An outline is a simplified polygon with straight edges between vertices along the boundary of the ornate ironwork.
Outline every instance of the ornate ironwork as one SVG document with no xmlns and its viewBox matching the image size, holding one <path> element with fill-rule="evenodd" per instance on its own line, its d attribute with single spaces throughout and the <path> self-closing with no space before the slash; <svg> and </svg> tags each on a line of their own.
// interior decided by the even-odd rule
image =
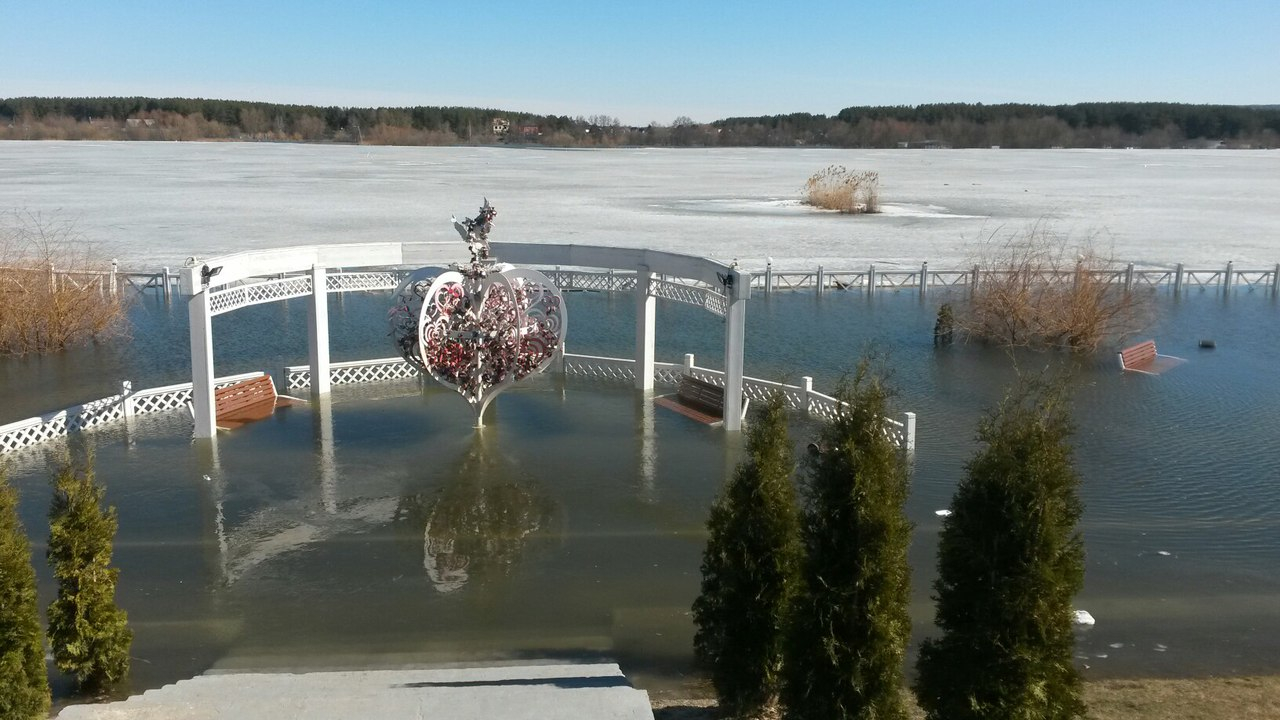
<svg viewBox="0 0 1280 720">
<path fill-rule="evenodd" d="M 561 294 L 549 278 L 535 270 L 499 263 L 490 257 L 487 239 L 496 211 L 486 200 L 476 218 L 452 222 L 467 242 L 473 256 L 469 265 L 454 265 L 448 270 L 424 268 L 414 272 L 399 288 L 389 315 L 390 333 L 397 349 L 407 361 L 442 384 L 456 390 L 472 405 L 479 425 L 487 404 L 499 393 L 530 374 L 543 371 L 561 348 L 567 327 L 567 318 Z"/>
</svg>

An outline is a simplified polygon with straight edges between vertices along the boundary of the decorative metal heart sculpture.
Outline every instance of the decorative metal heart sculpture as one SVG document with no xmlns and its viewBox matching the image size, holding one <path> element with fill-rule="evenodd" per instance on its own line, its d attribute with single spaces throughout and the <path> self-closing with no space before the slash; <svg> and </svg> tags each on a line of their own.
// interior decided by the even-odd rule
<svg viewBox="0 0 1280 720">
<path fill-rule="evenodd" d="M 494 397 L 528 375 L 544 370 L 561 348 L 567 327 L 566 309 L 559 291 L 545 275 L 534 270 L 496 263 L 474 249 L 472 264 L 448 270 L 424 268 L 414 272 L 398 291 L 390 316 L 392 336 L 405 359 L 445 386 L 456 389 L 470 403 L 476 415 L 476 427 L 481 426 L 483 413 Z M 486 202 L 488 217 L 491 222 L 493 212 Z"/>
</svg>

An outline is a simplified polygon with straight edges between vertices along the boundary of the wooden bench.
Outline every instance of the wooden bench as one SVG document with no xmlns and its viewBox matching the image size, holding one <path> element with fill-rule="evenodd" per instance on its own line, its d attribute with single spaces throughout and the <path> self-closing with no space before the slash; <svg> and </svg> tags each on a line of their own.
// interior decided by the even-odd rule
<svg viewBox="0 0 1280 720">
<path fill-rule="evenodd" d="M 237 428 L 245 424 L 268 417 L 279 407 L 289 406 L 303 401 L 297 398 L 278 395 L 272 379 L 268 374 L 259 377 L 248 379 L 214 391 L 216 425 L 219 429 L 228 430 Z"/>
<path fill-rule="evenodd" d="M 1184 359 L 1171 356 L 1158 354 L 1153 340 L 1149 340 L 1137 344 L 1123 350 L 1118 355 L 1122 370 L 1157 375 L 1184 362 Z"/>
<path fill-rule="evenodd" d="M 675 411 L 697 421 L 710 425 L 715 425 L 723 422 L 724 410 L 724 388 L 688 375 L 683 375 L 676 394 L 656 397 L 654 403 Z M 744 398 L 742 410 L 744 417 L 749 403 L 749 398 Z"/>
</svg>

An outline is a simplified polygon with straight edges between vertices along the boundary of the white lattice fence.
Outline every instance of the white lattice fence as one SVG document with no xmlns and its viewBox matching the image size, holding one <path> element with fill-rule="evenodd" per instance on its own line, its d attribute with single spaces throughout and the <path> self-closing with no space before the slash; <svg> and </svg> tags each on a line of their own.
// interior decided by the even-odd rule
<svg viewBox="0 0 1280 720">
<path fill-rule="evenodd" d="M 209 292 L 210 311 L 212 315 L 218 315 L 243 307 L 302 296 L 311 294 L 311 276 L 289 276 Z"/>
<path fill-rule="evenodd" d="M 326 275 L 326 288 L 328 292 L 348 292 L 394 290 L 399 286 L 400 279 L 396 273 L 383 271 L 374 272 L 333 273 Z"/>
<path fill-rule="evenodd" d="M 76 432 L 90 429 L 138 415 L 169 411 L 185 407 L 191 403 L 192 383 L 187 383 L 134 391 L 130 382 L 126 381 L 122 384 L 121 393 L 44 415 L 26 419 L 0 426 L 0 454 L 12 452 Z M 244 380 L 262 376 L 262 371 L 215 378 L 215 388 L 221 388 Z"/>
<path fill-rule="evenodd" d="M 694 285 L 658 279 L 654 279 L 651 284 L 651 294 L 656 297 L 687 304 L 705 309 L 722 317 L 727 313 L 727 300 L 724 295 L 709 287 L 700 285 Z"/>
<path fill-rule="evenodd" d="M 635 376 L 634 361 L 629 359 L 570 354 L 564 354 L 564 371 L 566 375 L 582 376 L 599 379 L 634 382 Z"/>
<path fill-rule="evenodd" d="M 622 292 L 634 290 L 636 286 L 636 273 L 604 272 L 598 272 L 574 270 L 546 269 L 541 270 L 552 282 L 555 286 L 563 291 L 579 291 Z"/>
<path fill-rule="evenodd" d="M 400 357 L 335 363 L 330 365 L 330 384 L 337 385 L 387 381 L 420 377 L 420 373 L 415 367 Z M 285 368 L 286 388 L 291 389 L 309 388 L 311 384 L 311 374 L 309 366 L 290 366 Z"/>
</svg>

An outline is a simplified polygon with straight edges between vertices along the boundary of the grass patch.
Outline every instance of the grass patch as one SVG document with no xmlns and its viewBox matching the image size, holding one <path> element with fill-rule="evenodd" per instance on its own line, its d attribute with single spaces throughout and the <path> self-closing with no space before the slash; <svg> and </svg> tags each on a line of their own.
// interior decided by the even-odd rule
<svg viewBox="0 0 1280 720">
<path fill-rule="evenodd" d="M 1280 717 L 1280 676 L 1175 679 L 1139 679 L 1088 681 L 1084 683 L 1084 696 L 1088 709 L 1085 716 L 1091 720 L 1218 720 L 1225 717 L 1234 720 L 1269 720 Z M 666 691 L 650 693 L 655 720 L 715 720 L 721 717 L 708 687 L 690 686 L 687 693 Z M 924 714 L 912 698 L 908 698 L 908 717 L 912 720 L 923 720 Z"/>
</svg>

